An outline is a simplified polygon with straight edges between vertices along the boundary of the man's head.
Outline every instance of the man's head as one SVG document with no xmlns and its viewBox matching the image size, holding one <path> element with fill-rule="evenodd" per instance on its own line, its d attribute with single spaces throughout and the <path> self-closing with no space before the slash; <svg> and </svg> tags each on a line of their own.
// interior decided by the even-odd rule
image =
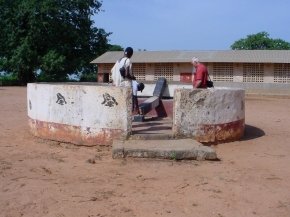
<svg viewBox="0 0 290 217">
<path fill-rule="evenodd" d="M 196 57 L 193 57 L 191 62 L 194 67 L 198 65 L 199 61 L 200 60 Z"/>
<path fill-rule="evenodd" d="M 129 58 L 131 58 L 133 54 L 133 48 L 129 47 L 127 47 L 124 52 L 124 55 Z"/>
<path fill-rule="evenodd" d="M 142 92 L 145 87 L 146 86 L 142 83 L 139 83 L 137 87 L 139 92 L 140 90 Z"/>
</svg>

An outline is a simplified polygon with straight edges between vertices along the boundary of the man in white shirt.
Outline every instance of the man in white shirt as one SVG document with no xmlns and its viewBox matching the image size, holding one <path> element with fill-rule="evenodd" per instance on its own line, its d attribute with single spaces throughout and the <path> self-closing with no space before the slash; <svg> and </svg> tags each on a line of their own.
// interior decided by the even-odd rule
<svg viewBox="0 0 290 217">
<path fill-rule="evenodd" d="M 131 47 L 127 47 L 124 52 L 124 56 L 121 59 L 117 60 L 115 64 L 111 70 L 112 75 L 113 85 L 116 86 L 132 87 L 132 79 L 133 75 L 132 68 L 132 64 L 130 60 L 133 54 L 133 50 Z M 123 69 L 124 73 L 122 77 L 120 70 L 121 69 Z"/>
</svg>

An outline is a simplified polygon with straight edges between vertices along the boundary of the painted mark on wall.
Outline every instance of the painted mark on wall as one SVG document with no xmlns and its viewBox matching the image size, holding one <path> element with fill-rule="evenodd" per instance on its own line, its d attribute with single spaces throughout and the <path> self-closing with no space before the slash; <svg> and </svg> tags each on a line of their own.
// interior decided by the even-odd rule
<svg viewBox="0 0 290 217">
<path fill-rule="evenodd" d="M 61 105 L 67 104 L 66 100 L 65 100 L 64 96 L 63 96 L 59 93 L 57 93 L 57 99 L 56 103 L 57 103 Z"/>
<path fill-rule="evenodd" d="M 103 104 L 105 106 L 112 107 L 118 105 L 118 104 L 114 97 L 113 97 L 107 93 L 103 94 L 104 101 L 100 104 Z"/>
</svg>

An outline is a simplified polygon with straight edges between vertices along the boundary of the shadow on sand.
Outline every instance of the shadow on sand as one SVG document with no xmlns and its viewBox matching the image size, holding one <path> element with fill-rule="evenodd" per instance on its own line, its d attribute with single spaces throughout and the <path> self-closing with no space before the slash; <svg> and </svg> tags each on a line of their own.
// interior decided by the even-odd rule
<svg viewBox="0 0 290 217">
<path fill-rule="evenodd" d="M 241 141 L 245 141 L 255 139 L 261 137 L 265 135 L 265 132 L 261 129 L 254 126 L 248 125 L 246 123 L 245 128 L 245 132 L 243 138 L 242 137 Z"/>
</svg>

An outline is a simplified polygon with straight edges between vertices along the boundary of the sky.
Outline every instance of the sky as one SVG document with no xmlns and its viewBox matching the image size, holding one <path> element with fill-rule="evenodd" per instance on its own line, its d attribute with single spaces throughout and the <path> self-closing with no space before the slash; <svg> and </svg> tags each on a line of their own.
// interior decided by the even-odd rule
<svg viewBox="0 0 290 217">
<path fill-rule="evenodd" d="M 268 32 L 270 38 L 277 39 L 279 38 L 290 43 L 290 0 L 202 0 L 198 1 L 194 0 L 103 0 L 101 10 L 93 18 L 96 27 L 102 28 L 107 32 L 113 33 L 109 37 L 109 43 L 119 45 L 123 47 L 131 46 L 135 50 L 161 51 L 178 50 L 229 50 L 231 45 L 236 41 L 249 35 L 264 31 Z"/>
</svg>

